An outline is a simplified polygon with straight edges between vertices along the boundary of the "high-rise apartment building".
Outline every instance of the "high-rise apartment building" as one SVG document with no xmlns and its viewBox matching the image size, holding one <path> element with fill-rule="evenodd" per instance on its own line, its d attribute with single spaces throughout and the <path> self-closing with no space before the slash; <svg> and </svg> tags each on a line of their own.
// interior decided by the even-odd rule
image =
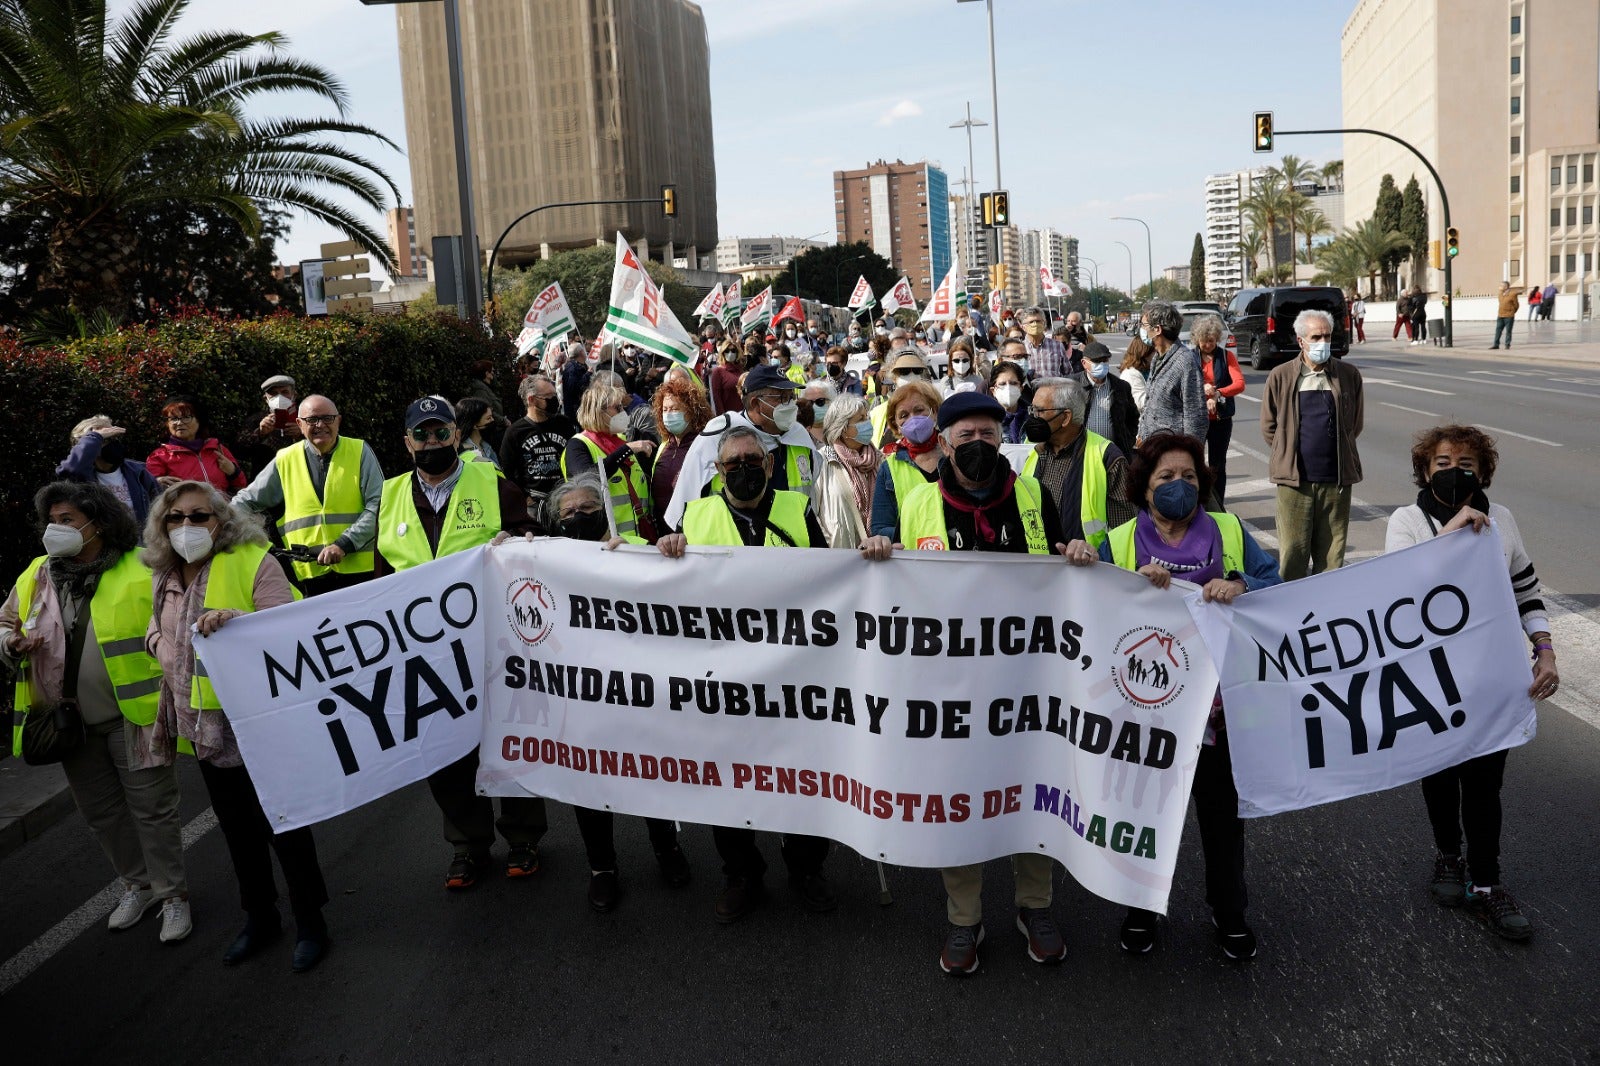
<svg viewBox="0 0 1600 1066">
<path fill-rule="evenodd" d="M 1017 296 L 1023 305 L 1043 304 L 1044 296 L 1038 268 L 1046 265 L 1055 279 L 1067 281 L 1076 290 L 1077 240 L 1049 227 L 1038 229 L 1022 230 L 1018 235 L 1019 260 L 1011 266 L 1017 282 Z"/>
<path fill-rule="evenodd" d="M 837 239 L 840 244 L 863 240 L 907 277 L 919 302 L 927 300 L 951 267 L 951 218 L 947 177 L 941 169 L 924 161 L 910 164 L 897 160 L 893 165 L 881 160 L 861 170 L 834 171 L 834 185 Z"/>
<path fill-rule="evenodd" d="M 1247 262 L 1240 243 L 1247 226 L 1241 206 L 1266 174 L 1265 167 L 1208 176 L 1205 183 L 1206 227 L 1204 241 L 1206 265 L 1206 283 L 1209 296 L 1225 299 L 1249 283 L 1253 271 Z"/>
<path fill-rule="evenodd" d="M 793 257 L 813 248 L 826 246 L 824 242 L 806 239 L 778 236 L 756 238 L 730 237 L 720 238 L 714 249 L 716 271 L 731 272 L 743 266 L 765 263 L 773 264 L 786 263 Z"/>
<path fill-rule="evenodd" d="M 1522 287 L 1552 281 L 1564 292 L 1575 292 L 1592 273 L 1600 231 L 1593 210 L 1600 191 L 1594 176 L 1600 141 L 1595 89 L 1600 82 L 1600 6 L 1590 0 L 1360 0 L 1345 25 L 1341 41 L 1344 126 L 1383 129 L 1408 141 L 1435 164 L 1449 194 L 1453 225 L 1460 231 L 1461 254 L 1453 264 L 1453 286 L 1464 295 L 1493 294 L 1502 278 Z M 1401 187 L 1415 174 L 1428 198 L 1430 239 L 1444 239 L 1442 210 L 1431 177 L 1408 151 L 1382 138 L 1348 134 L 1344 143 L 1345 187 L 1351 220 L 1369 218 L 1383 174 L 1391 174 Z M 1425 267 L 1420 281 L 1433 291 L 1442 290 L 1442 273 Z"/>
<path fill-rule="evenodd" d="M 427 276 L 428 257 L 422 253 L 417 239 L 414 209 L 409 205 L 389 209 L 385 214 L 388 243 L 397 263 L 396 278 L 418 278 Z"/>
<path fill-rule="evenodd" d="M 462 49 L 478 237 L 485 253 L 515 216 L 546 203 L 643 198 L 648 204 L 557 209 L 539 213 L 517 225 L 501 248 L 502 260 L 525 260 L 549 251 L 611 241 L 617 231 L 665 262 L 684 256 L 692 267 L 716 245 L 716 204 L 706 27 L 698 4 L 679 0 L 461 0 Z M 396 7 L 406 128 L 419 242 L 428 249 L 433 237 L 461 232 L 443 17 L 439 4 L 404 4 Z M 678 216 L 667 219 L 658 205 L 661 185 L 676 185 Z"/>
</svg>

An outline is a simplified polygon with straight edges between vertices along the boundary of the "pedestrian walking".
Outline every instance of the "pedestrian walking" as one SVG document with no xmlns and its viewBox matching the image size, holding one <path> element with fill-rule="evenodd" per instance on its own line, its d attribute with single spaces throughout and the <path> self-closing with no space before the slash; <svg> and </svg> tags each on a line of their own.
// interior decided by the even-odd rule
<svg viewBox="0 0 1600 1066">
<path fill-rule="evenodd" d="M 1349 298 L 1350 312 L 1356 333 L 1357 343 L 1366 343 L 1364 331 L 1364 321 L 1366 313 L 1366 303 L 1357 292 L 1351 292 Z"/>
</svg>

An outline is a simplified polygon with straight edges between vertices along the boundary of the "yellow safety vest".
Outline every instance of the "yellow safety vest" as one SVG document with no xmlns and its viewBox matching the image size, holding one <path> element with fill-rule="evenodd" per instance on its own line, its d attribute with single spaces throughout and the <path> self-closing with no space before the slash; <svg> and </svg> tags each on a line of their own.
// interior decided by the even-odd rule
<svg viewBox="0 0 1600 1066">
<path fill-rule="evenodd" d="M 886 443 L 883 439 L 885 422 L 887 413 L 887 402 L 872 407 L 869 412 L 869 419 L 872 425 L 872 445 L 880 448 Z"/>
<path fill-rule="evenodd" d="M 90 615 L 95 635 L 120 711 L 126 720 L 137 726 L 149 726 L 157 717 L 162 672 L 158 661 L 145 651 L 145 636 L 152 612 L 152 577 L 150 569 L 137 559 L 137 552 L 126 552 L 118 562 L 102 574 L 90 603 Z M 14 698 L 13 754 L 20 757 L 23 722 L 34 705 L 34 693 L 27 669 L 19 672 Z M 40 573 L 48 557 L 42 556 L 32 561 L 16 582 L 19 617 L 27 620 L 32 611 Z"/>
<path fill-rule="evenodd" d="M 785 370 L 785 376 L 799 387 L 804 388 L 808 383 L 805 368 L 793 363 Z"/>
<path fill-rule="evenodd" d="M 943 500 L 938 482 L 929 482 L 915 488 L 901 504 L 900 513 L 901 542 L 905 547 L 926 550 L 949 550 L 948 531 L 945 521 Z M 1029 554 L 1049 554 L 1050 548 L 1046 538 L 1042 507 L 1042 491 L 1037 481 L 1030 476 L 1018 476 L 1013 484 Z"/>
<path fill-rule="evenodd" d="M 297 443 L 278 452 L 274 460 L 284 496 L 284 513 L 277 526 L 284 545 L 320 547 L 331 544 L 359 518 L 366 506 L 360 483 L 361 463 L 366 446 L 363 441 L 340 436 L 330 458 L 321 499 L 315 493 L 304 443 Z M 366 549 L 348 552 L 340 562 L 331 567 L 309 562 L 294 562 L 295 574 L 302 580 L 323 576 L 331 572 L 351 574 L 373 572 L 374 554 L 369 543 Z"/>
<path fill-rule="evenodd" d="M 728 503 L 719 495 L 700 498 L 690 501 L 685 510 L 682 532 L 690 545 L 740 546 L 744 544 Z M 769 517 L 771 524 L 790 536 L 796 547 L 811 547 L 807 528 L 806 513 L 809 502 L 806 496 L 789 490 L 775 490 Z M 764 547 L 788 547 L 781 537 L 769 529 L 765 533 Z"/>
<path fill-rule="evenodd" d="M 1108 530 L 1108 508 L 1107 499 L 1108 487 L 1104 457 L 1110 443 L 1106 438 L 1085 429 L 1086 441 L 1080 490 L 1080 520 L 1087 542 L 1097 549 L 1105 541 Z M 1039 454 L 1037 447 L 1029 452 L 1024 462 L 1023 474 L 1033 477 L 1038 464 Z"/>
<path fill-rule="evenodd" d="M 1244 535 L 1241 522 L 1237 516 L 1226 512 L 1207 512 L 1218 525 L 1221 535 L 1223 554 L 1223 565 L 1225 573 L 1242 572 L 1244 563 Z M 1126 522 L 1110 531 L 1109 536 L 1114 564 L 1127 570 L 1137 570 L 1135 543 L 1136 519 Z"/>
<path fill-rule="evenodd" d="M 610 504 L 618 535 L 638 534 L 638 518 L 633 507 L 633 499 L 638 498 L 640 507 L 647 516 L 650 512 L 651 498 L 649 486 L 645 479 L 641 462 L 634 460 L 617 469 L 607 480 Z M 595 464 L 597 472 L 603 474 L 606 452 L 595 442 L 580 432 L 574 439 L 580 440 L 588 450 Z M 560 459 L 560 468 L 564 479 L 569 478 L 565 450 Z"/>
<path fill-rule="evenodd" d="M 269 551 L 263 546 L 242 544 L 214 554 L 209 565 L 206 592 L 203 601 L 203 610 L 234 610 L 254 613 L 253 587 L 256 575 Z M 223 710 L 202 661 L 197 654 L 194 659 L 191 687 L 191 707 L 199 712 Z M 294 599 L 301 599 L 300 591 L 292 589 Z"/>
<path fill-rule="evenodd" d="M 779 443 L 785 455 L 785 463 L 788 489 L 779 491 L 790 491 L 797 492 L 809 498 L 814 484 L 814 451 L 804 446 Z M 723 480 L 720 473 L 714 473 L 710 483 L 710 490 L 713 495 L 721 493 L 723 487 Z"/>
<path fill-rule="evenodd" d="M 460 475 L 449 497 L 437 551 L 431 549 L 413 498 L 413 471 L 385 481 L 380 504 L 378 549 L 394 570 L 400 571 L 489 542 L 501 529 L 498 476 L 491 466 L 481 463 L 462 463 Z"/>
<path fill-rule="evenodd" d="M 885 459 L 891 478 L 891 484 L 897 508 L 901 507 L 913 491 L 930 482 L 923 471 L 912 460 L 901 460 L 895 455 L 890 455 Z"/>
</svg>

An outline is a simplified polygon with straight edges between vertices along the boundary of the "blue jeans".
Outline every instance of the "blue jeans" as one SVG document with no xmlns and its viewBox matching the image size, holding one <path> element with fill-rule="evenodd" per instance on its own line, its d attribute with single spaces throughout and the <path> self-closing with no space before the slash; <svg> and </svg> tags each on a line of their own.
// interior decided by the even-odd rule
<svg viewBox="0 0 1600 1066">
<path fill-rule="evenodd" d="M 1494 338 L 1493 347 L 1500 347 L 1502 334 L 1504 334 L 1504 347 L 1509 348 L 1511 345 L 1512 335 L 1515 319 L 1513 315 L 1504 317 L 1497 317 Z"/>
</svg>

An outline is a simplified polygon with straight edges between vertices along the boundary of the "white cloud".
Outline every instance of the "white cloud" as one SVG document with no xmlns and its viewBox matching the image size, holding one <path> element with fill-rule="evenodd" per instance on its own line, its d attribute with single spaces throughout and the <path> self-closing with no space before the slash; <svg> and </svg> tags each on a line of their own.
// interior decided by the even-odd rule
<svg viewBox="0 0 1600 1066">
<path fill-rule="evenodd" d="M 923 115 L 923 108 L 913 100 L 903 99 L 896 103 L 877 120 L 877 125 L 881 127 L 888 126 L 898 120 L 917 117 Z"/>
</svg>

